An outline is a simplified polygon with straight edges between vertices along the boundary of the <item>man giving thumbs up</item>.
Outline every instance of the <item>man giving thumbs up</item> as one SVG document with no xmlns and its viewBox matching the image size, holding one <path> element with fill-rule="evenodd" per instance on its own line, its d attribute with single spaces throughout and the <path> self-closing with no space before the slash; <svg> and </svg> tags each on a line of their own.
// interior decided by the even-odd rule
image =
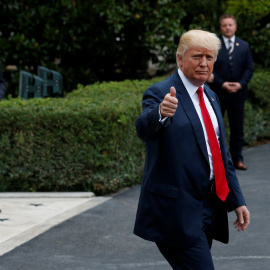
<svg viewBox="0 0 270 270">
<path fill-rule="evenodd" d="M 250 221 L 250 216 L 225 142 L 225 133 L 223 121 L 218 99 L 215 93 L 204 84 L 212 73 L 214 64 L 220 47 L 220 40 L 214 33 L 198 30 L 191 30 L 182 35 L 176 54 L 178 70 L 168 78 L 151 86 L 145 92 L 142 100 L 143 111 L 136 121 L 137 134 L 145 143 L 146 149 L 145 166 L 134 230 L 135 234 L 147 240 L 155 242 L 160 251 L 173 269 L 213 270 L 214 267 L 210 251 L 213 239 L 223 242 L 228 244 L 228 225 L 227 212 L 235 210 L 237 218 L 233 225 L 239 231 L 245 231 Z"/>
</svg>

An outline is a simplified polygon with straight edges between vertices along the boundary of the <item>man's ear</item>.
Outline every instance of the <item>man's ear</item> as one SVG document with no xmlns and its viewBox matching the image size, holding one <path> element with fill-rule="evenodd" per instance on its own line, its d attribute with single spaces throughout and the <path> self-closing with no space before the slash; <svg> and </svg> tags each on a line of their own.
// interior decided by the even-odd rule
<svg viewBox="0 0 270 270">
<path fill-rule="evenodd" d="M 183 64 L 183 56 L 179 54 L 177 54 L 177 60 L 180 68 Z"/>
</svg>

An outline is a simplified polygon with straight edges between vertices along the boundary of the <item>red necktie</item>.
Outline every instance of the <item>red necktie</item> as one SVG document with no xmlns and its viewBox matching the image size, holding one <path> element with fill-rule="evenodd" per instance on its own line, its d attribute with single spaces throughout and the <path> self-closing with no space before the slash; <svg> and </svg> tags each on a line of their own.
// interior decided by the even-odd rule
<svg viewBox="0 0 270 270">
<path fill-rule="evenodd" d="M 203 95 L 203 91 L 202 87 L 199 87 L 197 91 L 198 96 L 201 110 L 204 122 L 208 137 L 210 148 L 212 155 L 213 165 L 215 178 L 216 190 L 217 196 L 224 202 L 229 192 L 224 166 L 219 146 L 215 131 L 214 130 L 212 122 L 204 101 Z"/>
</svg>

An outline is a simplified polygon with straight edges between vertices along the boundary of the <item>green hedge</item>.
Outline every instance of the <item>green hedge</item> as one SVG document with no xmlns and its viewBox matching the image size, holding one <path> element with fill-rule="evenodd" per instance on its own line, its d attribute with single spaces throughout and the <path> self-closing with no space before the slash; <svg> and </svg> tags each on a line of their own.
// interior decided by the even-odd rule
<svg viewBox="0 0 270 270">
<path fill-rule="evenodd" d="M 254 108 L 254 109 L 257 113 L 257 115 L 260 114 L 263 116 L 261 120 L 258 119 L 258 123 L 252 123 L 257 125 L 259 129 L 260 126 L 260 131 L 256 139 L 261 138 L 270 138 L 270 86 L 269 88 L 270 82 L 270 71 L 266 71 L 262 70 L 255 72 L 255 73 L 249 85 L 250 93 L 250 100 Z M 251 120 L 255 121 L 252 117 Z M 248 132 L 248 130 L 245 131 Z"/>
<path fill-rule="evenodd" d="M 20 100 L 19 98 L 1 101 L 0 122 L 0 191 L 92 191 L 98 194 L 105 194 L 116 191 L 121 187 L 133 185 L 140 182 L 144 163 L 144 144 L 137 138 L 134 123 L 141 111 L 141 97 L 147 87 L 164 78 L 156 78 L 151 80 L 98 83 L 84 87 L 80 85 L 78 89 L 64 98 Z M 251 83 L 252 100 L 246 104 L 245 134 L 247 142 L 252 143 L 263 136 L 269 136 L 270 132 L 266 133 L 269 122 L 269 88 L 263 86 L 265 81 L 269 80 L 269 73 L 260 72 L 255 74 Z M 257 91 L 267 91 L 263 96 Z"/>
<path fill-rule="evenodd" d="M 123 186 L 129 186 L 139 181 L 142 173 L 144 147 L 142 142 L 137 138 L 134 123 L 141 110 L 141 97 L 144 89 L 159 79 L 148 81 L 131 81 L 103 83 L 99 83 L 85 87 L 79 86 L 78 90 L 63 99 L 36 99 L 26 100 L 14 99 L 2 101 L 0 115 L 1 122 L 0 131 L 0 191 L 46 191 L 91 190 L 99 194 L 112 192 Z"/>
</svg>

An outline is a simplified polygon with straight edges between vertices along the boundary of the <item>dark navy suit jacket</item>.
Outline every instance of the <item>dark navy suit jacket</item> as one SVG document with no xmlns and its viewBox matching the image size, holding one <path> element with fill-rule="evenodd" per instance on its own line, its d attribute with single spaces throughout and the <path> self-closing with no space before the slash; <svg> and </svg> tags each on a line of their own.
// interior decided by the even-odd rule
<svg viewBox="0 0 270 270">
<path fill-rule="evenodd" d="M 237 97 L 245 99 L 248 97 L 248 83 L 252 77 L 254 68 L 252 55 L 248 43 L 236 37 L 235 40 L 233 53 L 232 64 L 232 68 L 230 67 L 229 60 L 228 52 L 225 45 L 224 41 L 222 37 L 220 38 L 222 45 L 221 49 L 218 55 L 217 60 L 214 65 L 214 72 L 213 70 L 214 78 L 214 82 L 210 85 L 211 89 L 217 93 L 220 99 L 224 95 L 231 95 L 221 88 L 222 84 L 226 81 L 233 82 L 239 82 L 243 88 L 233 95 Z"/>
<path fill-rule="evenodd" d="M 147 240 L 185 247 L 193 244 L 200 238 L 202 231 L 202 215 L 204 198 L 209 190 L 209 179 L 210 171 L 209 160 L 202 126 L 192 101 L 177 71 L 172 76 L 149 87 L 145 92 L 143 98 L 143 111 L 136 122 L 137 135 L 145 142 L 146 151 L 145 166 L 134 231 L 135 234 Z M 218 100 L 215 93 L 205 86 L 205 92 L 209 99 L 218 120 L 220 131 L 220 146 L 230 192 L 225 203 L 216 198 L 216 215 L 218 226 L 213 238 L 228 243 L 228 229 L 227 212 L 246 204 L 244 199 L 225 143 L 225 130 Z M 171 85 L 175 87 L 177 91 L 178 107 L 170 125 L 164 128 L 159 121 L 159 106 L 166 94 L 170 92 Z"/>
</svg>

